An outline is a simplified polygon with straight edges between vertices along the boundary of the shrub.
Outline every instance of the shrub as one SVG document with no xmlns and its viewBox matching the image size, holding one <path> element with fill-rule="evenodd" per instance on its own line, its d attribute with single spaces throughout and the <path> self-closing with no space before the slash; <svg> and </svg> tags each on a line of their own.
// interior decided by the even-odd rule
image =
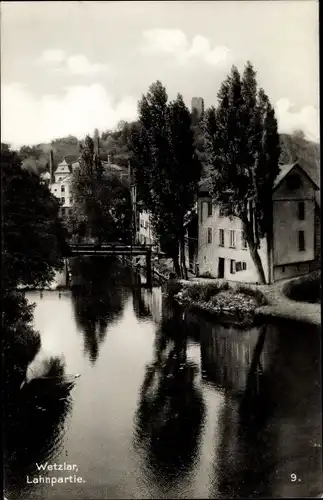
<svg viewBox="0 0 323 500">
<path fill-rule="evenodd" d="M 267 300 L 261 291 L 257 289 L 254 289 L 244 285 L 239 285 L 236 289 L 236 293 L 241 293 L 247 296 L 249 296 L 255 299 L 259 305 L 265 305 L 267 304 Z"/>
<path fill-rule="evenodd" d="M 316 270 L 315 272 L 292 281 L 288 282 L 283 289 L 284 294 L 289 298 L 296 301 L 301 301 L 311 303 L 319 303 L 321 298 L 321 272 Z"/>
</svg>

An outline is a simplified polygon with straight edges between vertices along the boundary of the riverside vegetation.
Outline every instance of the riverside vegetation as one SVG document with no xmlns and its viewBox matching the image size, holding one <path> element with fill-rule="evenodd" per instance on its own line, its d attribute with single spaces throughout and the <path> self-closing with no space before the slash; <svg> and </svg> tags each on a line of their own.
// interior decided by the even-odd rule
<svg viewBox="0 0 323 500">
<path fill-rule="evenodd" d="M 227 282 L 221 283 L 216 282 L 214 283 L 184 283 L 186 284 L 177 283 L 169 286 L 168 290 L 171 297 L 182 305 L 189 308 L 200 310 L 219 317 L 243 327 L 248 326 L 254 322 L 257 308 L 266 305 L 267 301 L 264 295 L 259 290 L 255 290 L 242 285 L 232 285 Z"/>
</svg>

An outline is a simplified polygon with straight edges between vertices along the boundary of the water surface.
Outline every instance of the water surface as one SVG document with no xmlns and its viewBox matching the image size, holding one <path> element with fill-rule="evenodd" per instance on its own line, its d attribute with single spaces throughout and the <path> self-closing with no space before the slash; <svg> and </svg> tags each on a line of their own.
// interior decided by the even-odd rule
<svg viewBox="0 0 323 500">
<path fill-rule="evenodd" d="M 145 498 L 301 497 L 318 495 L 322 490 L 320 331 L 310 326 L 288 323 L 264 324 L 245 331 L 212 322 L 204 317 L 187 313 L 167 303 L 158 285 L 150 291 L 140 286 L 140 279 L 131 271 L 114 262 L 98 258 L 84 262 L 74 261 L 72 268 L 76 290 L 61 292 L 27 293 L 28 299 L 36 303 L 35 328 L 41 333 L 43 355 L 65 355 L 64 383 L 59 384 L 44 380 L 32 382 L 22 396 L 16 424 L 6 431 L 6 492 L 9 499 L 43 500 Z M 49 477 L 77 475 L 83 482 L 72 484 L 26 484 L 40 474 Z M 77 471 L 37 471 L 37 464 L 76 464 Z M 81 376 L 75 380 L 71 377 L 77 373 Z"/>
</svg>

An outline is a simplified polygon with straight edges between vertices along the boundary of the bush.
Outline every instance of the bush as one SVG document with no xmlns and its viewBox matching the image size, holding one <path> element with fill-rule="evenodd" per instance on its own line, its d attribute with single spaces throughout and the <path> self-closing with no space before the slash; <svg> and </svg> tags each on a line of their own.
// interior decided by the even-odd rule
<svg viewBox="0 0 323 500">
<path fill-rule="evenodd" d="M 319 303 L 321 299 L 321 271 L 315 271 L 315 272 L 292 281 L 288 282 L 284 287 L 283 291 L 286 296 L 292 300 L 305 302 L 310 303 Z"/>
<path fill-rule="evenodd" d="M 267 305 L 267 300 L 263 294 L 260 290 L 251 288 L 247 286 L 241 285 L 240 285 L 236 288 L 236 292 L 239 293 L 249 296 L 255 299 L 259 305 L 264 306 L 262 305 Z"/>
</svg>

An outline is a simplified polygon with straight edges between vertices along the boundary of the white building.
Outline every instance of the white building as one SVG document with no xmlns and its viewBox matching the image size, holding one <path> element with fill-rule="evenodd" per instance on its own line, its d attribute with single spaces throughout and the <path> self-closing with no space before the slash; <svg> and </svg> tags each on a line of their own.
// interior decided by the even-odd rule
<svg viewBox="0 0 323 500">
<path fill-rule="evenodd" d="M 72 168 L 68 164 L 65 159 L 59 164 L 54 172 L 54 182 L 51 182 L 49 186 L 50 190 L 54 195 L 59 200 L 61 208 L 61 214 L 63 217 L 69 215 L 72 206 L 73 200 L 71 190 L 71 180 Z"/>
<path fill-rule="evenodd" d="M 281 170 L 275 181 L 272 194 L 273 214 L 273 226 L 272 230 L 273 242 L 272 249 L 269 248 L 267 237 L 261 240 L 258 251 L 263 267 L 267 283 L 307 273 L 312 269 L 316 256 L 315 221 L 315 197 L 318 187 L 299 164 L 281 166 Z M 199 273 L 234 281 L 254 283 L 258 281 L 258 274 L 243 233 L 242 223 L 239 218 L 223 216 L 219 207 L 213 204 L 209 194 L 209 183 L 207 179 L 200 183 L 200 190 L 198 204 L 198 257 Z"/>
</svg>

